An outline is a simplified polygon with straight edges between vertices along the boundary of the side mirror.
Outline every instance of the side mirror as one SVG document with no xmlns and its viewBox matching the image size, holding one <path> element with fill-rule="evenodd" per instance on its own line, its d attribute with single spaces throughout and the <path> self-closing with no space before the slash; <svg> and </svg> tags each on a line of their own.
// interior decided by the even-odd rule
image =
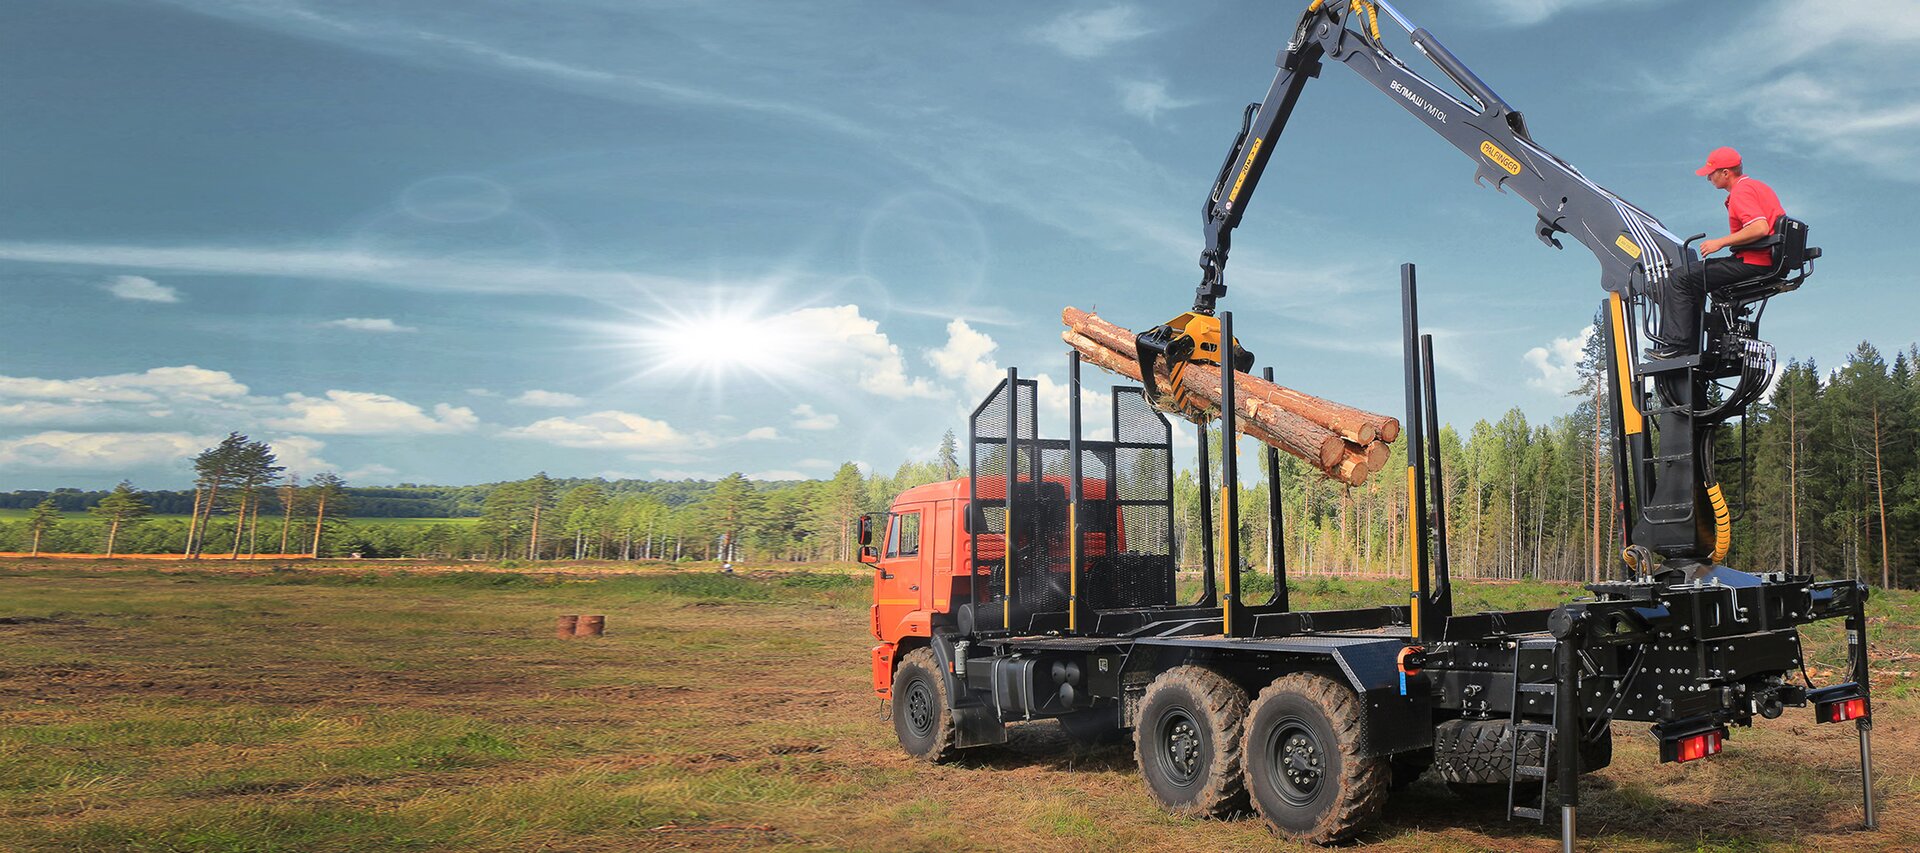
<svg viewBox="0 0 1920 853">
<path fill-rule="evenodd" d="M 863 550 L 872 544 L 873 534 L 873 516 L 869 514 L 863 514 L 857 518 L 857 544 L 862 546 Z"/>
<path fill-rule="evenodd" d="M 990 532 L 989 526 L 986 521 L 984 510 L 976 504 L 969 504 L 967 510 L 963 513 L 962 522 L 963 531 L 969 535 L 973 535 L 977 532 Z"/>
<path fill-rule="evenodd" d="M 879 561 L 879 553 L 877 547 L 870 545 L 863 545 L 859 547 L 857 558 L 862 564 L 877 565 Z"/>
</svg>

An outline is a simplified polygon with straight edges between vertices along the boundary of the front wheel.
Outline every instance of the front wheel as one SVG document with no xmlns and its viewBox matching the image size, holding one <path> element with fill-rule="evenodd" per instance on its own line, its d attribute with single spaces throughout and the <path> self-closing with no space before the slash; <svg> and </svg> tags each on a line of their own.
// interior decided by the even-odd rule
<svg viewBox="0 0 1920 853">
<path fill-rule="evenodd" d="M 1389 759 L 1358 754 L 1362 714 L 1359 697 L 1344 685 L 1318 675 L 1298 672 L 1278 679 L 1260 692 L 1251 709 L 1245 735 L 1247 787 L 1257 810 L 1281 835 L 1327 845 L 1353 837 L 1381 812 L 1393 774 Z"/>
<path fill-rule="evenodd" d="M 897 737 L 904 750 L 915 758 L 932 763 L 940 763 L 951 759 L 957 752 L 954 742 L 955 728 L 947 697 L 945 684 L 931 650 L 924 647 L 906 655 L 897 668 L 891 690 L 891 710 Z"/>
</svg>

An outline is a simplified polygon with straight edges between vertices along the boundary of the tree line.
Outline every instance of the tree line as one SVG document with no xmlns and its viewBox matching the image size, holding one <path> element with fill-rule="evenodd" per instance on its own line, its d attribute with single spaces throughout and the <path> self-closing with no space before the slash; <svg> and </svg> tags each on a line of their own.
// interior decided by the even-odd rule
<svg viewBox="0 0 1920 853">
<path fill-rule="evenodd" d="M 1788 362 L 1767 400 L 1715 434 L 1716 473 L 1735 509 L 1734 547 L 1726 562 L 1736 568 L 1864 578 L 1884 587 L 1920 585 L 1920 350 L 1911 345 L 1888 358 L 1863 342 L 1838 370 L 1824 371 L 1811 361 Z M 896 494 L 914 486 L 964 475 L 956 439 L 949 431 L 934 459 L 904 463 L 890 473 L 864 472 L 849 462 L 821 481 L 755 483 L 736 473 L 714 482 L 533 478 L 458 488 L 471 496 L 477 523 L 345 528 L 339 544 L 368 555 L 490 559 L 743 560 L 852 560 L 856 518 L 886 508 Z M 1615 506 L 1603 340 L 1593 340 L 1578 367 L 1582 378 L 1573 411 L 1536 424 L 1515 408 L 1495 420 L 1442 429 L 1439 442 L 1451 565 L 1458 576 L 1599 580 L 1616 571 L 1620 546 Z M 1380 476 L 1354 489 L 1333 483 L 1285 454 L 1281 456 L 1282 551 L 1289 566 L 1310 571 L 1401 575 L 1406 567 L 1406 495 L 1399 477 Z M 302 490 L 286 501 L 259 476 L 239 472 L 215 496 L 213 479 L 202 473 L 199 530 L 177 532 L 164 546 L 176 552 L 197 535 L 201 553 L 234 551 L 235 540 L 314 532 L 318 494 Z M 1242 455 L 1242 551 L 1253 568 L 1265 568 L 1269 537 L 1264 464 L 1252 453 Z M 1198 479 L 1190 468 L 1175 475 L 1176 553 L 1183 566 L 1199 565 L 1201 536 Z M 144 523 L 100 521 L 94 540 L 117 536 L 122 550 L 157 548 Z M 0 525 L 0 547 L 28 550 L 31 519 Z M 1405 440 L 1395 444 L 1388 471 L 1405 468 Z"/>
</svg>

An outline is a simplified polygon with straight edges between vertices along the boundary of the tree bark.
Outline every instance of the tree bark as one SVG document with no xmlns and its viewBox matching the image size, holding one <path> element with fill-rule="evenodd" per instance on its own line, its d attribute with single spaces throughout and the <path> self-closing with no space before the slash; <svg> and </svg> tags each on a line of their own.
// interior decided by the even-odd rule
<svg viewBox="0 0 1920 853">
<path fill-rule="evenodd" d="M 1390 443 L 1396 440 L 1401 428 L 1397 419 L 1368 412 L 1265 381 L 1243 373 L 1244 379 L 1237 380 L 1237 391 L 1243 391 L 1250 399 L 1297 414 L 1353 443 L 1365 445 L 1377 439 Z M 1069 306 L 1062 311 L 1063 322 L 1073 330 L 1138 364 L 1133 332 L 1089 313 Z M 1189 369 L 1200 366 L 1215 369 L 1210 365 L 1190 365 Z"/>
<path fill-rule="evenodd" d="M 1363 482 L 1367 472 L 1364 466 L 1341 471 L 1348 444 L 1341 437 L 1302 416 L 1250 397 L 1236 399 L 1236 429 L 1263 442 L 1286 451 L 1330 476 L 1353 485 Z M 1062 332 L 1062 339 L 1096 366 L 1137 381 L 1142 380 L 1138 364 L 1127 351 L 1114 350 L 1097 339 L 1071 331 Z M 1211 365 L 1194 364 L 1183 373 L 1183 385 L 1216 410 L 1221 400 L 1221 378 L 1219 369 Z M 1253 379 L 1240 373 L 1241 381 Z"/>
</svg>

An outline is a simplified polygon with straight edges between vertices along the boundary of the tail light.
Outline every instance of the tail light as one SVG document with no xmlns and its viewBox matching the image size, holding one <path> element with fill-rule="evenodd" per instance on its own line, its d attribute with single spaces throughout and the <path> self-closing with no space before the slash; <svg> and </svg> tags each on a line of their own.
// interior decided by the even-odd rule
<svg viewBox="0 0 1920 853">
<path fill-rule="evenodd" d="M 1718 753 L 1722 750 L 1723 742 L 1721 734 L 1716 731 L 1691 736 L 1681 739 L 1677 745 L 1676 761 L 1683 762 L 1699 759 Z"/>
<path fill-rule="evenodd" d="M 1870 717 L 1870 704 L 1865 692 L 1858 684 L 1850 682 L 1809 692 L 1807 698 L 1814 706 L 1816 722 L 1821 723 L 1842 722 L 1850 720 L 1866 719 Z"/>
<path fill-rule="evenodd" d="M 1728 734 L 1727 729 L 1708 718 L 1697 718 L 1656 726 L 1653 731 L 1660 744 L 1660 758 L 1663 763 L 1692 761 L 1720 753 Z"/>
</svg>

